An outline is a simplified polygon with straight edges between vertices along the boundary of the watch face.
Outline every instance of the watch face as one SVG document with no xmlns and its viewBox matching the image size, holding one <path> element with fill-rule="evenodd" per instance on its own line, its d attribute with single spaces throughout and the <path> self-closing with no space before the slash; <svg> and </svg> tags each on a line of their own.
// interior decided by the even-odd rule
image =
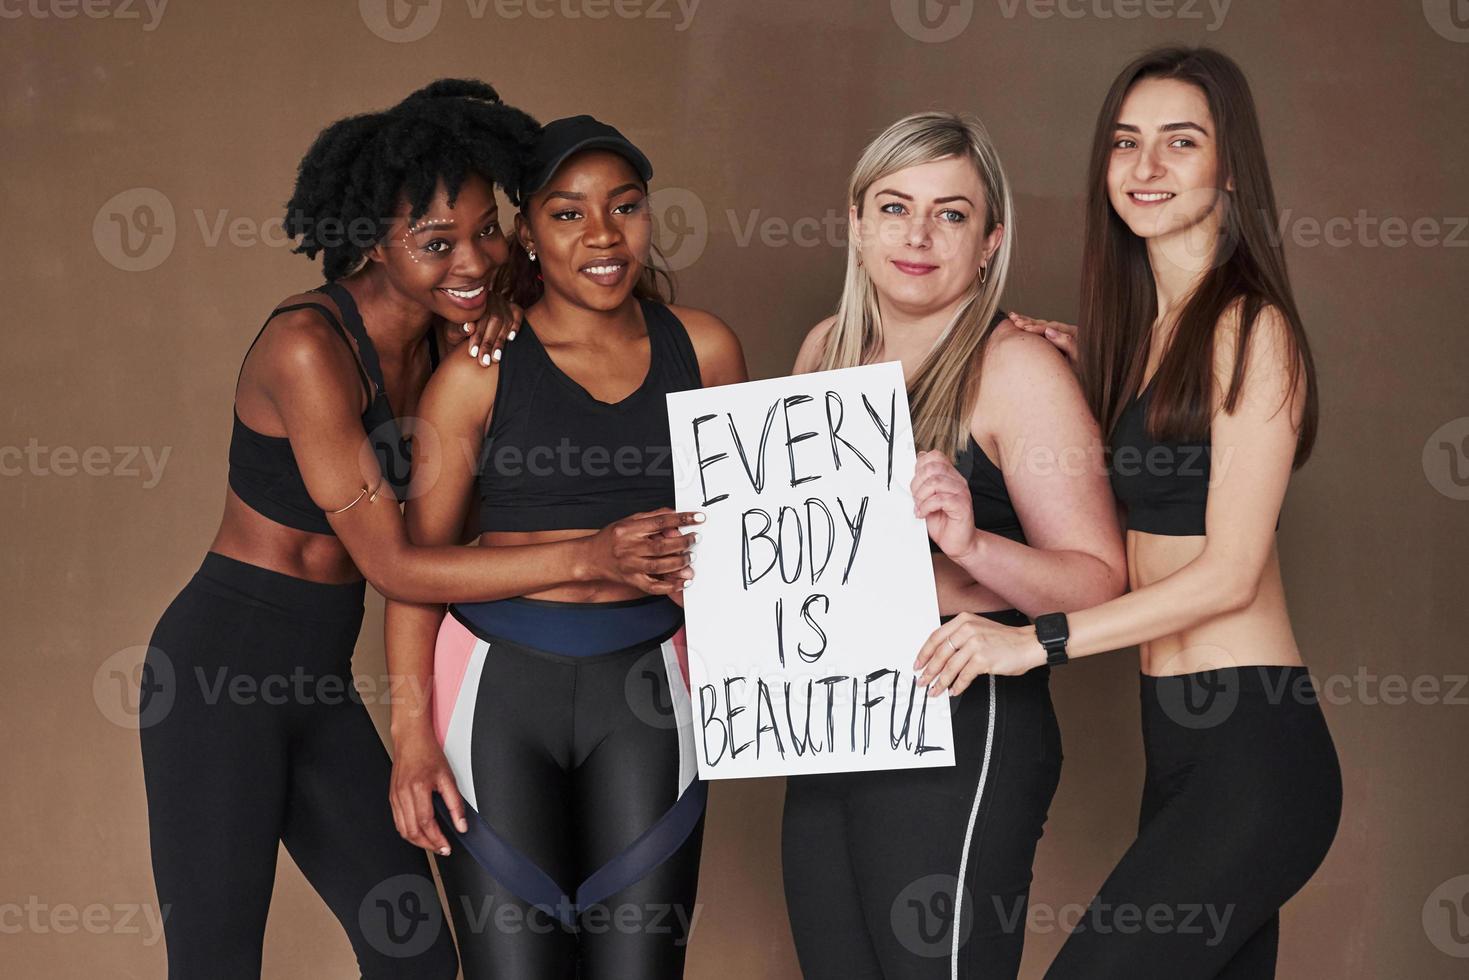
<svg viewBox="0 0 1469 980">
<path fill-rule="evenodd" d="M 1047 614 L 1037 618 L 1036 623 L 1037 638 L 1044 646 L 1053 643 L 1064 643 L 1068 636 L 1068 631 L 1064 614 Z"/>
</svg>

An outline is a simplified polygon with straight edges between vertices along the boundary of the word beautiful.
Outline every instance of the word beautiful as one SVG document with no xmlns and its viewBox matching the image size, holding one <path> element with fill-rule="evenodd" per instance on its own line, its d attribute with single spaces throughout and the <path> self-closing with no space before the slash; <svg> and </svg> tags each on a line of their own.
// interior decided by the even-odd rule
<svg viewBox="0 0 1469 980">
<path fill-rule="evenodd" d="M 704 536 L 739 534 L 739 581 L 743 592 L 720 602 L 737 608 L 730 621 L 745 628 L 761 619 L 774 628 L 774 644 L 755 643 L 756 664 L 730 665 L 696 688 L 705 768 L 752 753 L 755 759 L 834 753 L 918 756 L 945 748 L 925 741 L 927 699 L 907 665 L 872 662 L 870 647 L 874 637 L 863 621 L 882 614 L 878 605 L 891 573 L 894 544 L 911 544 L 905 557 L 921 561 L 918 579 L 930 574 L 922 542 L 901 540 L 901 534 L 864 533 L 876 523 L 891 525 L 912 514 L 906 475 L 895 483 L 895 459 L 904 460 L 911 476 L 912 454 L 906 409 L 899 414 L 899 389 L 891 386 L 861 390 L 825 388 L 821 375 L 810 375 L 807 388 L 730 410 L 693 416 L 691 429 L 700 505 L 711 512 Z M 715 549 L 701 543 L 700 551 L 731 562 L 737 552 L 721 543 Z M 914 649 L 886 649 L 879 655 L 911 660 Z M 727 507 L 739 511 L 738 525 L 719 512 Z M 822 665 L 788 673 L 789 666 Z M 864 540 L 881 542 L 863 551 Z"/>
</svg>

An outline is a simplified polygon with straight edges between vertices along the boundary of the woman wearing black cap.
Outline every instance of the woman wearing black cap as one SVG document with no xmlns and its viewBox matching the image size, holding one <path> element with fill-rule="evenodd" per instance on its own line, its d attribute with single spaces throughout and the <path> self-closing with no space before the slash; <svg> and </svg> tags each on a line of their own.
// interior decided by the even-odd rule
<svg viewBox="0 0 1469 980">
<path fill-rule="evenodd" d="M 657 978 L 681 976 L 696 892 L 704 796 L 691 749 L 681 608 L 650 579 L 641 585 L 612 580 L 523 589 L 517 597 L 493 602 L 388 606 L 388 651 L 394 670 L 433 685 L 432 713 L 415 704 L 394 705 L 395 809 L 410 841 L 433 847 L 433 807 L 458 830 L 459 847 L 440 863 L 467 977 Z M 665 305 L 650 265 L 651 223 L 646 202 L 651 169 L 644 155 L 614 129 L 583 115 L 546 125 L 518 196 L 517 241 L 504 282 L 512 297 L 527 307 L 522 336 L 488 375 L 469 364 L 449 365 L 432 380 L 418 412 L 457 450 L 415 467 L 409 533 L 424 546 L 454 542 L 472 502 L 477 508 L 481 546 L 513 565 L 538 561 L 527 546 L 578 541 L 627 516 L 664 511 L 675 499 L 665 396 L 668 392 L 747 380 L 742 350 L 732 330 L 708 312 Z"/>
<path fill-rule="evenodd" d="M 495 553 L 464 547 L 423 547 L 410 542 L 395 498 L 406 490 L 405 446 L 395 416 L 411 414 L 435 360 L 434 323 L 476 321 L 486 316 L 490 277 L 506 262 L 507 244 L 499 229 L 492 181 L 516 182 L 523 149 L 539 128 L 482 82 L 447 80 L 426 87 L 391 110 L 343 119 L 324 130 L 302 161 L 286 224 L 310 258 L 321 252 L 327 283 L 277 306 L 246 356 L 237 386 L 224 517 L 202 567 L 164 613 L 151 640 L 140 691 L 140 723 L 155 880 L 165 918 L 169 974 L 172 979 L 258 977 L 279 844 L 283 843 L 346 930 L 364 977 L 453 978 L 457 963 L 426 861 L 396 833 L 384 800 L 391 778 L 388 756 L 352 684 L 351 661 L 363 611 L 364 575 L 383 594 L 411 600 L 483 599 L 584 579 L 641 576 L 650 559 L 631 560 L 627 534 L 641 530 L 649 552 L 667 547 L 649 536 L 660 522 L 624 525 L 597 539 L 538 545 L 532 561 L 512 562 Z M 477 358 L 450 359 L 482 375 Z M 685 563 L 664 557 L 658 571 Z"/>
</svg>

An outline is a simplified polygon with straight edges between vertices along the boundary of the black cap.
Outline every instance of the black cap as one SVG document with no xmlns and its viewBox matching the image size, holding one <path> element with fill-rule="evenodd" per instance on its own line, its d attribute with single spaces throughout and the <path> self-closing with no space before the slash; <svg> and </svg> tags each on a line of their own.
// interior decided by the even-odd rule
<svg viewBox="0 0 1469 980">
<path fill-rule="evenodd" d="M 630 162 L 641 179 L 646 183 L 652 178 L 652 166 L 644 154 L 615 128 L 588 115 L 579 115 L 555 120 L 546 124 L 533 145 L 523 178 L 511 200 L 518 206 L 547 183 L 562 163 L 573 154 L 587 149 L 603 149 L 619 154 Z"/>
</svg>

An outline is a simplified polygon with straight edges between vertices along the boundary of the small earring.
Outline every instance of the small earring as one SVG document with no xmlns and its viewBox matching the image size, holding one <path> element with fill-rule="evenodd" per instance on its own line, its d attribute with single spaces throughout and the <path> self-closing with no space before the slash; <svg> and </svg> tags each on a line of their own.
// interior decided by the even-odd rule
<svg viewBox="0 0 1469 980">
<path fill-rule="evenodd" d="M 531 262 L 537 262 L 537 256 L 536 252 L 533 247 L 527 250 L 528 257 Z"/>
<path fill-rule="evenodd" d="M 984 285 L 987 280 L 987 264 L 981 266 L 979 272 L 979 284 Z"/>
</svg>

